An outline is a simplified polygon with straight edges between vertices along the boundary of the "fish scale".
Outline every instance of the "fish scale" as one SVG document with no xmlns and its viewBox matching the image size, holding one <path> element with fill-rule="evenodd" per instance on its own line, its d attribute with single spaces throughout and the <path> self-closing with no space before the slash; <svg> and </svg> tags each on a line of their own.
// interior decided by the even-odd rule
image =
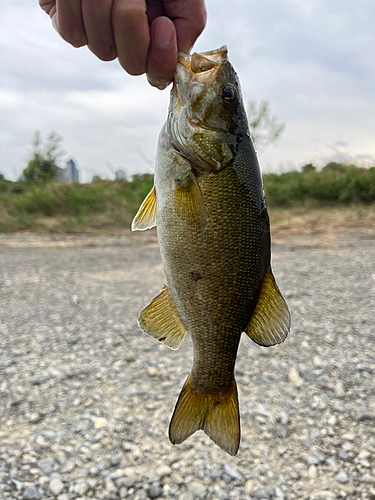
<svg viewBox="0 0 375 500">
<path fill-rule="evenodd" d="M 167 122 L 159 137 L 154 187 L 141 206 L 132 224 L 133 229 L 143 230 L 156 225 L 162 260 L 167 283 L 161 291 L 139 315 L 138 322 L 141 329 L 174 350 L 180 346 L 187 332 L 192 336 L 194 357 L 193 367 L 180 393 L 169 428 L 171 443 L 178 444 L 200 429 L 229 454 L 236 455 L 240 440 L 240 427 L 237 389 L 234 374 L 237 352 L 242 331 L 261 346 L 275 345 L 286 339 L 290 325 L 289 311 L 272 274 L 270 259 L 270 235 L 269 222 L 257 156 L 251 141 L 237 76 L 227 57 L 227 49 L 223 47 L 214 51 L 192 55 L 180 54 L 172 92 Z"/>
</svg>

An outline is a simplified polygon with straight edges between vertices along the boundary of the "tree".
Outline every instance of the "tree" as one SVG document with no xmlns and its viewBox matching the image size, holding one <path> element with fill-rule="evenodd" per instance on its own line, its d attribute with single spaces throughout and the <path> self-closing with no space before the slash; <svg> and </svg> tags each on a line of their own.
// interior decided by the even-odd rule
<svg viewBox="0 0 375 500">
<path fill-rule="evenodd" d="M 0 180 L 5 180 L 5 176 L 0 172 Z"/>
<path fill-rule="evenodd" d="M 304 164 L 306 165 L 302 166 L 302 172 L 306 173 L 309 172 L 314 172 L 316 171 L 316 167 L 312 164 L 310 163 L 308 164 Z"/>
<path fill-rule="evenodd" d="M 61 148 L 62 137 L 55 132 L 51 132 L 47 138 L 48 139 L 44 142 L 39 131 L 36 131 L 33 142 L 33 149 L 32 156 L 22 173 L 22 177 L 27 181 L 31 181 L 44 182 L 49 181 L 57 177 L 58 169 L 57 161 L 65 153 Z"/>
<path fill-rule="evenodd" d="M 251 100 L 248 104 L 248 119 L 251 137 L 255 148 L 258 152 L 260 154 L 264 152 L 270 144 L 275 143 L 280 137 L 285 128 L 285 123 L 278 123 L 277 118 L 271 115 L 270 104 L 267 100 L 262 100 L 258 105 L 256 101 Z"/>
</svg>

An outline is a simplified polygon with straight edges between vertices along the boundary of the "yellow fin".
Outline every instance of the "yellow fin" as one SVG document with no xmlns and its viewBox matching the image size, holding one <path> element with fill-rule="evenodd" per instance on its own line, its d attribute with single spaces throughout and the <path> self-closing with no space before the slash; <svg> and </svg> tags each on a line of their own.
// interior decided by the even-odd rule
<svg viewBox="0 0 375 500">
<path fill-rule="evenodd" d="M 199 223 L 203 227 L 207 225 L 207 214 L 203 197 L 199 186 L 195 176 L 191 171 L 188 178 L 188 180 L 180 183 L 176 180 L 176 185 L 174 201 L 174 206 L 179 217 L 184 220 L 188 220 L 195 218 Z M 180 184 L 187 184 L 183 185 Z"/>
<path fill-rule="evenodd" d="M 284 341 L 288 334 L 290 329 L 290 314 L 286 303 L 277 285 L 270 266 L 269 266 L 264 278 L 258 301 L 248 325 L 245 331 L 253 341 L 262 346 L 270 346 L 278 344 Z"/>
<path fill-rule="evenodd" d="M 140 328 L 154 338 L 172 349 L 178 349 L 182 342 L 185 336 L 187 331 L 180 319 L 176 311 L 168 290 L 167 285 L 164 285 L 159 295 L 155 297 L 147 307 L 140 312 L 138 319 L 138 324 Z"/>
<path fill-rule="evenodd" d="M 138 230 L 142 231 L 156 226 L 156 209 L 157 205 L 156 190 L 154 186 L 148 194 L 143 202 L 140 207 L 132 222 L 131 227 L 132 231 Z"/>
<path fill-rule="evenodd" d="M 201 429 L 220 447 L 230 455 L 236 455 L 239 446 L 240 438 L 240 423 L 239 416 L 238 397 L 236 383 L 234 379 L 229 391 L 225 394 L 215 393 L 209 393 L 200 391 L 194 387 L 191 381 L 191 375 L 189 375 L 183 387 L 176 405 L 169 429 L 169 437 L 172 444 L 180 444 L 195 432 Z"/>
</svg>

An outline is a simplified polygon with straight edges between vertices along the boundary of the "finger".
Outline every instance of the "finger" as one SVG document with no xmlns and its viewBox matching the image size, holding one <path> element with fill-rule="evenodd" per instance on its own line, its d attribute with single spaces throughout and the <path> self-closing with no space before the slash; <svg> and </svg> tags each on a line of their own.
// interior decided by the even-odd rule
<svg viewBox="0 0 375 500">
<path fill-rule="evenodd" d="M 145 73 L 147 68 L 147 57 L 150 39 L 148 22 L 147 20 L 145 0 L 114 0 L 112 11 L 112 21 L 114 37 L 119 61 L 122 67 L 131 75 L 139 75 Z"/>
<path fill-rule="evenodd" d="M 147 77 L 150 84 L 162 90 L 173 80 L 173 76 L 176 68 L 178 55 L 177 48 L 177 41 L 175 28 L 173 22 L 166 17 L 162 16 L 155 19 L 152 24 L 150 30 L 151 34 L 147 68 Z"/>
<path fill-rule="evenodd" d="M 56 0 L 39 0 L 39 4 L 42 9 L 52 18 L 53 16 L 56 12 Z"/>
<path fill-rule="evenodd" d="M 189 0 L 189 2 L 183 2 L 179 0 L 164 0 L 165 15 L 172 19 L 175 25 L 177 38 L 178 49 L 186 53 L 188 53 L 194 44 L 196 40 L 205 28 L 207 19 L 207 15 L 204 2 L 203 0 Z"/>
<path fill-rule="evenodd" d="M 87 44 L 87 41 L 84 27 L 81 9 L 81 0 L 56 0 L 56 14 L 53 19 L 55 27 L 58 31 L 64 40 L 76 47 L 80 47 Z"/>
<path fill-rule="evenodd" d="M 89 48 L 98 58 L 105 61 L 109 61 L 114 59 L 117 57 L 117 53 L 112 28 L 111 9 L 112 11 L 112 0 L 82 0 L 82 11 L 84 26 Z"/>
</svg>

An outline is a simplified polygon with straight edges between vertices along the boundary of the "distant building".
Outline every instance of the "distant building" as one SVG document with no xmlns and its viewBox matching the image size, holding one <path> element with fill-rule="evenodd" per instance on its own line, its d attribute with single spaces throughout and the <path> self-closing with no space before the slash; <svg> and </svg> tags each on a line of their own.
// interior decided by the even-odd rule
<svg viewBox="0 0 375 500">
<path fill-rule="evenodd" d="M 115 173 L 116 180 L 126 179 L 126 174 L 124 170 L 117 170 Z"/>
<path fill-rule="evenodd" d="M 79 182 L 79 170 L 77 169 L 75 161 L 71 158 L 67 163 L 67 165 L 65 169 L 60 168 L 58 169 L 57 178 L 60 180 L 64 180 L 70 182 Z"/>
</svg>

